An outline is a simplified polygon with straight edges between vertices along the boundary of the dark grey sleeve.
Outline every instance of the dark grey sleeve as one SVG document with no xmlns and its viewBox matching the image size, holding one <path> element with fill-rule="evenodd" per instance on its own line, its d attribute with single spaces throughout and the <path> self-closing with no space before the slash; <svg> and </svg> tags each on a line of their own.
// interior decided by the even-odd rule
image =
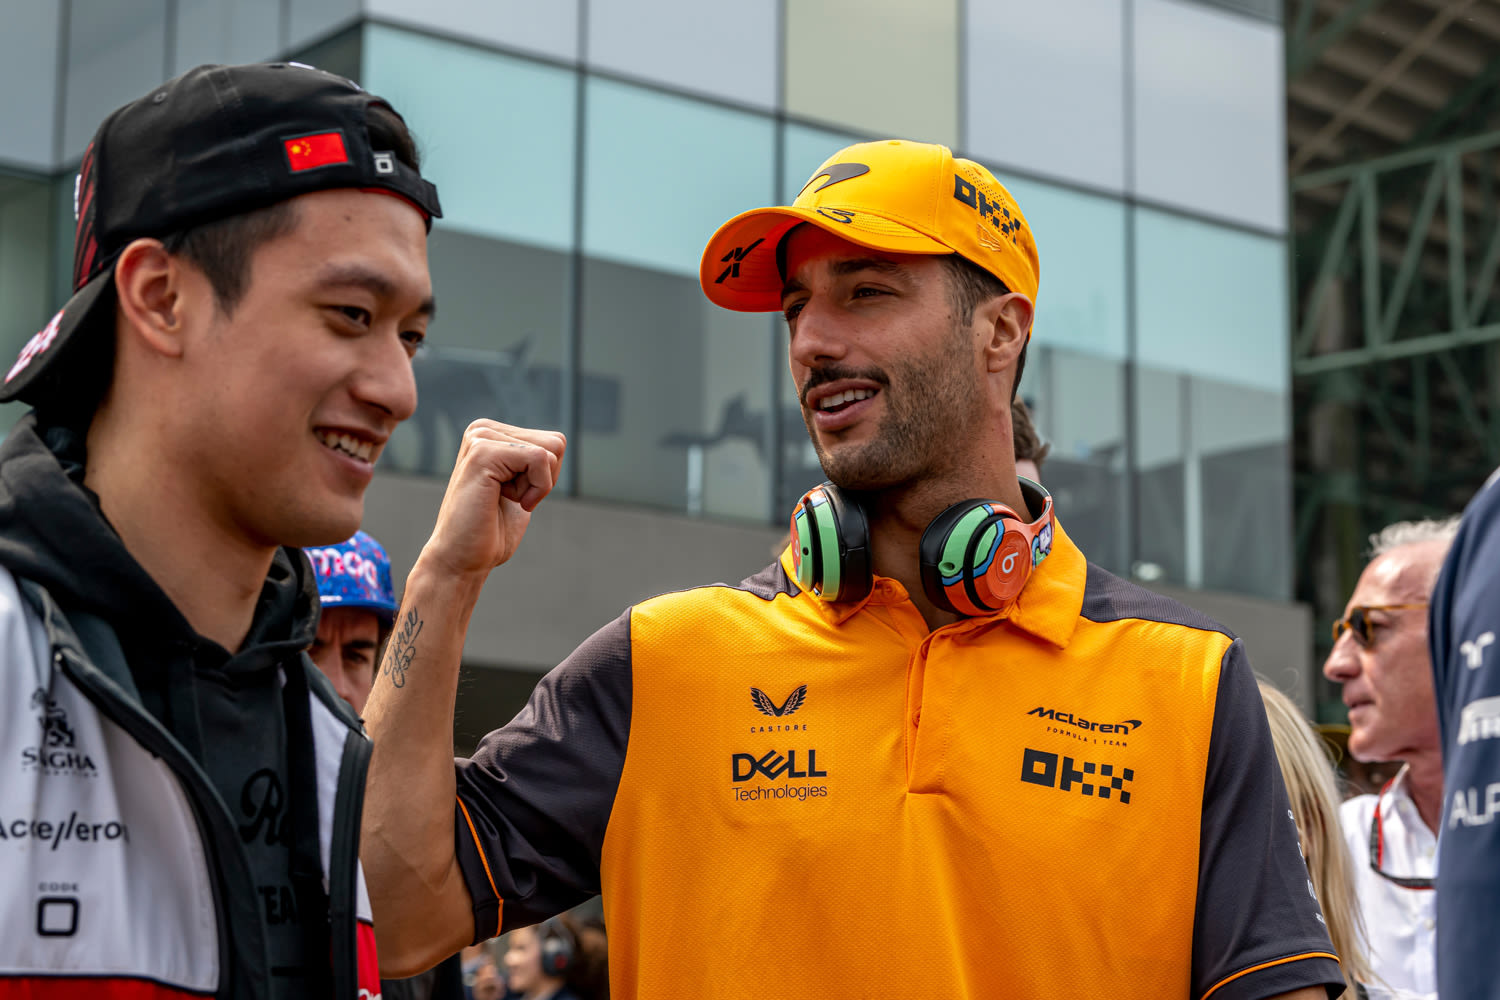
<svg viewBox="0 0 1500 1000">
<path fill-rule="evenodd" d="M 601 850 L 626 754 L 632 705 L 630 611 L 594 634 L 538 683 L 526 706 L 509 724 L 486 735 L 471 759 L 457 759 L 456 847 L 458 860 L 474 903 L 476 940 L 484 940 L 513 927 L 536 923 L 598 893 Z"/>
<path fill-rule="evenodd" d="M 1324 986 L 1332 998 L 1344 992 L 1344 984 L 1301 853 L 1299 839 L 1271 739 L 1265 708 L 1240 640 L 1235 640 L 1223 655 L 1206 770 L 1200 840 L 1198 893 L 1193 935 L 1192 996 L 1217 1000 L 1257 1000 L 1302 988 Z"/>
</svg>

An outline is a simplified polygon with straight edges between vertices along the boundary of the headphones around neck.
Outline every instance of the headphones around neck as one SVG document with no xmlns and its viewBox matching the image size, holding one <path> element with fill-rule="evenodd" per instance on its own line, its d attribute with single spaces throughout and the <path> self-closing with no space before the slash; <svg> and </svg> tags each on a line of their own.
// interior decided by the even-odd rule
<svg viewBox="0 0 1500 1000">
<path fill-rule="evenodd" d="M 563 924 L 554 917 L 549 919 L 538 925 L 536 930 L 539 946 L 539 960 L 542 973 L 550 977 L 563 977 L 571 967 L 574 955 L 574 948 L 572 935 Z"/>
<path fill-rule="evenodd" d="M 1028 521 L 998 501 L 967 499 L 944 510 L 924 531 L 920 543 L 920 572 L 925 595 L 940 609 L 964 616 L 978 616 L 1006 610 L 1023 590 L 1034 567 L 1049 555 L 1053 540 L 1053 503 L 1050 494 L 1038 484 L 1020 477 L 1022 495 L 1035 518 Z M 858 500 L 827 482 L 808 491 L 798 502 L 791 519 L 793 564 L 798 585 L 831 602 L 850 602 L 864 599 L 872 588 L 867 517 Z"/>
</svg>

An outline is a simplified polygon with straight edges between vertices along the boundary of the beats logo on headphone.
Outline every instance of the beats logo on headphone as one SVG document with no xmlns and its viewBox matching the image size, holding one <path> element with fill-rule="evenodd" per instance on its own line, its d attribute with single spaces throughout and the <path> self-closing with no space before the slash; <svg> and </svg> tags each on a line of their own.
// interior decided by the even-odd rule
<svg viewBox="0 0 1500 1000">
<path fill-rule="evenodd" d="M 1024 518 L 1002 503 L 980 499 L 965 500 L 946 509 L 926 527 L 920 542 L 920 565 L 924 592 L 936 607 L 964 616 L 977 616 L 1005 610 L 1021 593 L 1034 567 L 1050 554 L 1053 538 L 1053 504 L 1049 493 L 1039 485 L 1021 477 L 1021 489 L 1033 518 Z M 874 581 L 869 562 L 868 522 L 860 503 L 829 482 L 809 490 L 798 503 L 791 520 L 794 573 L 800 586 L 832 602 L 860 600 L 867 596 Z"/>
<path fill-rule="evenodd" d="M 536 931 L 539 947 L 539 959 L 543 974 L 552 977 L 563 977 L 572 965 L 574 950 L 572 935 L 555 917 L 539 924 Z"/>
</svg>

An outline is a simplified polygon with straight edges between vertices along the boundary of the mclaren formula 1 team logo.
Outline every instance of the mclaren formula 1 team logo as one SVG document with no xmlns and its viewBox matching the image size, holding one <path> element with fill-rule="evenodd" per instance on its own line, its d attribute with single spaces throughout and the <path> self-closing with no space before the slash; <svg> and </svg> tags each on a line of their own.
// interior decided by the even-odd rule
<svg viewBox="0 0 1500 1000">
<path fill-rule="evenodd" d="M 1129 746 L 1127 738 L 1144 724 L 1138 719 L 1124 719 L 1106 722 L 1088 718 L 1070 711 L 1040 705 L 1025 714 L 1047 722 L 1046 731 L 1070 738 L 1078 742 L 1110 746 Z"/>
</svg>

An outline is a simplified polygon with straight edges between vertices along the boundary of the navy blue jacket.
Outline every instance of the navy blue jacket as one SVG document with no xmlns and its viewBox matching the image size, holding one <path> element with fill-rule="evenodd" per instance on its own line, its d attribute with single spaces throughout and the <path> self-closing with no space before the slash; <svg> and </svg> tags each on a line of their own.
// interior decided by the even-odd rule
<svg viewBox="0 0 1500 1000">
<path fill-rule="evenodd" d="M 1440 830 L 1437 888 L 1437 974 L 1440 997 L 1450 1000 L 1500 996 L 1500 949 L 1496 949 L 1497 918 L 1500 914 L 1500 645 L 1500 476 L 1497 472 L 1471 501 L 1433 593 L 1429 632 L 1444 763 L 1444 805 Z"/>
</svg>

